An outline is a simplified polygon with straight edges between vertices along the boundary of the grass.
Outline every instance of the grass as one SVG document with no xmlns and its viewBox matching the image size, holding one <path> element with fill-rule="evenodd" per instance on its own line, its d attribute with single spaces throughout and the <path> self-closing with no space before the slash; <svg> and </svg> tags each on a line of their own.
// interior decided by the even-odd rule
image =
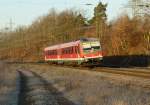
<svg viewBox="0 0 150 105">
<path fill-rule="evenodd" d="M 11 66 L 4 63 L 1 63 L 0 61 L 0 105 L 16 105 L 18 100 L 19 88 L 19 77 L 16 71 L 17 70 L 15 70 L 10 67 Z"/>
<path fill-rule="evenodd" d="M 117 77 L 110 74 L 100 73 L 88 71 L 81 71 L 74 69 L 50 66 L 40 65 L 24 65 L 24 69 L 25 68 L 29 69 L 37 73 L 55 86 L 59 91 L 63 93 L 65 97 L 77 104 L 80 105 L 149 105 L 150 103 L 150 90 L 146 90 L 138 86 L 138 82 L 133 82 L 138 80 L 135 78 L 128 78 L 125 76 L 119 76 Z M 141 83 L 144 83 L 144 81 L 140 79 Z M 147 82 L 148 85 L 150 82 Z"/>
</svg>

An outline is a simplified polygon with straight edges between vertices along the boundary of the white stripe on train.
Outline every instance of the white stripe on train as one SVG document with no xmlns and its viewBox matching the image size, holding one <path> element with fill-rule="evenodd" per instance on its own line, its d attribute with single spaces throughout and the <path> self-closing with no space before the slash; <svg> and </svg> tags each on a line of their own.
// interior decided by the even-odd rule
<svg viewBox="0 0 150 105">
<path fill-rule="evenodd" d="M 95 56 L 97 57 L 92 57 L 80 58 L 69 58 L 57 59 L 47 59 L 45 56 L 45 61 L 82 61 L 94 58 L 102 58 L 102 56 Z"/>
</svg>

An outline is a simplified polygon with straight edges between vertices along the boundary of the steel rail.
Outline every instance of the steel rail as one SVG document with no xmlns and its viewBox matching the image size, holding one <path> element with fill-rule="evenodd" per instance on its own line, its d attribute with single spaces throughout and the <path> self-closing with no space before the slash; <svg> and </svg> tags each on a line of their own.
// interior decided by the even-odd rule
<svg viewBox="0 0 150 105">
<path fill-rule="evenodd" d="M 92 69 L 99 72 L 103 72 L 117 74 L 130 76 L 134 76 L 139 77 L 146 78 L 150 79 L 150 71 L 136 70 L 130 70 L 126 69 L 125 71 L 125 69 L 121 70 L 117 68 L 115 69 L 107 68 L 103 69 L 105 68 L 95 68 L 97 69 Z"/>
</svg>

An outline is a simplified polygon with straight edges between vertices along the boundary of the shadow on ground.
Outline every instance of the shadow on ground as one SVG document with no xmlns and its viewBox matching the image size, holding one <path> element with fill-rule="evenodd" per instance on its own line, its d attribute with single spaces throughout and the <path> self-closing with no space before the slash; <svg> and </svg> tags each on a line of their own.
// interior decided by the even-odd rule
<svg viewBox="0 0 150 105">
<path fill-rule="evenodd" d="M 29 71 L 27 72 L 30 73 L 29 76 L 25 75 L 22 71 L 19 71 L 21 79 L 21 86 L 20 93 L 19 97 L 20 97 L 19 101 L 19 105 L 41 105 L 45 104 L 43 105 L 76 105 L 75 104 L 66 98 L 65 97 L 63 94 L 64 93 L 59 92 L 55 87 L 53 87 L 51 83 L 49 83 L 43 78 L 37 74 L 33 72 Z M 51 97 L 50 99 L 47 97 L 52 96 L 55 100 L 54 104 L 50 103 L 52 102 Z M 38 93 L 37 91 L 36 94 L 35 95 L 35 90 L 36 92 L 38 89 Z M 39 103 L 39 101 L 42 102 L 42 103 L 43 104 Z M 34 102 L 32 100 L 33 98 Z M 36 103 L 37 103 L 39 104 L 35 104 Z M 32 80 L 32 84 L 31 82 Z M 32 91 L 32 95 L 31 93 Z M 46 101 L 44 102 L 42 101 Z M 31 75 L 33 76 L 30 76 Z M 45 91 L 47 92 L 44 92 Z M 47 99 L 49 100 L 46 100 Z"/>
</svg>

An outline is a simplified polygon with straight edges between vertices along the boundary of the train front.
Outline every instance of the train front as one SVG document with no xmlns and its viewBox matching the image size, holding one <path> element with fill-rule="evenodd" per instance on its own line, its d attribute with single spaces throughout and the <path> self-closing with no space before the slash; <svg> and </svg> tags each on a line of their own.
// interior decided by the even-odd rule
<svg viewBox="0 0 150 105">
<path fill-rule="evenodd" d="M 96 62 L 100 62 L 101 61 L 103 57 L 102 52 L 101 45 L 99 41 L 99 40 L 91 38 L 87 38 L 89 39 L 82 39 L 81 41 L 81 45 L 83 57 L 86 63 L 87 62 L 93 62 L 91 63 Z"/>
</svg>

